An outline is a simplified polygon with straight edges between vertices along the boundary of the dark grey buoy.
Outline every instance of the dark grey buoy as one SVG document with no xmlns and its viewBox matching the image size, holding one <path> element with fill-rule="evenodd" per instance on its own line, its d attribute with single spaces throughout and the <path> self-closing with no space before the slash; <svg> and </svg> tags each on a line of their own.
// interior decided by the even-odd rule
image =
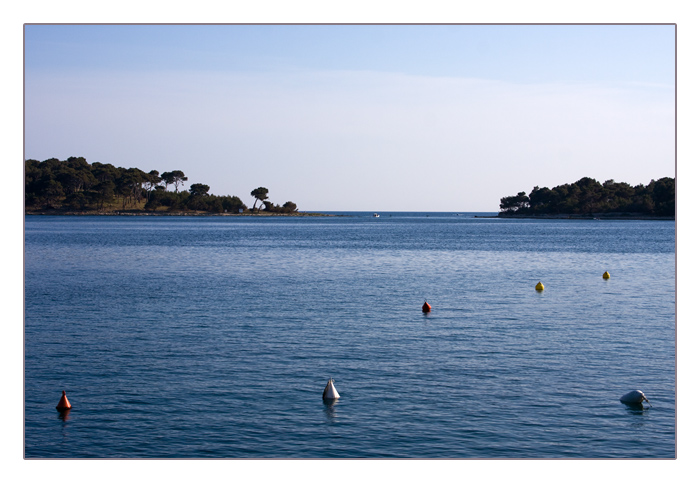
<svg viewBox="0 0 700 483">
<path fill-rule="evenodd" d="M 629 405 L 641 405 L 642 401 L 646 401 L 651 406 L 651 404 L 643 392 L 639 390 L 634 390 L 624 395 L 620 398 L 620 402 Z"/>
</svg>

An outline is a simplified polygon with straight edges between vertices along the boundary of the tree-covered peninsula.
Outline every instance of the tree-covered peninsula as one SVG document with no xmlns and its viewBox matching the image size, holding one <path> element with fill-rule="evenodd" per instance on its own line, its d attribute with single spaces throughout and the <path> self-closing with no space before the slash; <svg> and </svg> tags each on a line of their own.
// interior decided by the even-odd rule
<svg viewBox="0 0 700 483">
<path fill-rule="evenodd" d="M 298 214 L 297 205 L 289 200 L 281 206 L 268 201 L 268 188 L 258 187 L 251 192 L 254 202 L 253 208 L 249 209 L 238 196 L 218 196 L 209 193 L 210 186 L 200 183 L 191 184 L 188 191 L 179 190 L 188 179 L 182 171 L 177 170 L 161 173 L 155 170 L 145 172 L 137 168 L 125 168 L 97 162 L 89 163 L 82 157 L 70 157 L 63 161 L 53 158 L 41 162 L 31 159 L 25 161 L 25 213 L 62 213 L 66 212 L 95 213 L 204 213 L 218 214 L 227 213 L 248 213 L 285 214 Z"/>
<path fill-rule="evenodd" d="M 501 198 L 499 216 L 589 216 L 650 217 L 675 218 L 675 178 L 667 177 L 652 181 L 647 185 L 640 184 L 635 187 L 623 182 L 619 183 L 611 179 L 601 184 L 593 178 L 584 177 L 574 183 L 560 185 L 551 189 L 535 186 L 528 196 L 524 191 L 516 195 Z"/>
</svg>

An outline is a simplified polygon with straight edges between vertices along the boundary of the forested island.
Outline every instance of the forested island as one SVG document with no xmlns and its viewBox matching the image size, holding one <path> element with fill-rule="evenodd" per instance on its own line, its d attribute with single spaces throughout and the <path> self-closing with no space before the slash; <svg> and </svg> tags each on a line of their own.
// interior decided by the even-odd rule
<svg viewBox="0 0 700 483">
<path fill-rule="evenodd" d="M 160 173 L 155 170 L 146 172 L 136 168 L 125 168 L 97 162 L 89 163 L 82 157 L 70 157 L 63 161 L 53 158 L 41 161 L 30 159 L 25 161 L 25 213 L 61 214 L 66 213 L 95 214 L 233 214 L 300 215 L 313 213 L 300 213 L 292 200 L 279 205 L 268 200 L 269 189 L 260 186 L 250 192 L 254 202 L 251 209 L 237 196 L 230 195 L 218 196 L 209 193 L 209 185 L 193 182 L 186 191 L 180 189 L 188 179 L 183 171 L 177 170 Z M 667 177 L 634 186 L 627 183 L 608 180 L 601 184 L 593 178 L 584 177 L 574 183 L 561 185 L 551 188 L 535 186 L 528 196 L 525 192 L 501 198 L 499 217 L 611 217 L 630 218 L 634 217 L 675 219 L 675 179 Z"/>
<path fill-rule="evenodd" d="M 649 184 L 633 186 L 623 182 L 619 183 L 611 179 L 601 183 L 592 178 L 584 177 L 574 183 L 560 185 L 551 189 L 535 186 L 529 195 L 522 191 L 516 195 L 501 198 L 499 217 L 583 217 L 654 218 L 675 219 L 675 178 L 666 177 L 656 180 L 651 180 Z"/>
<path fill-rule="evenodd" d="M 301 215 L 295 203 L 288 201 L 280 206 L 268 200 L 268 188 L 259 187 L 250 192 L 255 201 L 251 209 L 237 196 L 218 196 L 209 193 L 210 186 L 200 183 L 193 183 L 186 192 L 179 189 L 188 179 L 184 172 L 177 170 L 160 173 L 155 170 L 146 172 L 136 168 L 125 168 L 97 162 L 89 163 L 82 157 L 70 157 L 63 161 L 53 158 L 41 161 L 30 159 L 25 161 L 25 213 L 61 214 L 66 213 L 99 214 L 256 214 Z"/>
</svg>

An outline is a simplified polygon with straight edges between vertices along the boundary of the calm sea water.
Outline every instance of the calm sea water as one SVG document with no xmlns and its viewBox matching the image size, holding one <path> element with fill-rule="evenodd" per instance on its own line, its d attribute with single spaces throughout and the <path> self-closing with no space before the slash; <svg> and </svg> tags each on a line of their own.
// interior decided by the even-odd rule
<svg viewBox="0 0 700 483">
<path fill-rule="evenodd" d="M 435 213 L 351 213 L 346 216 L 319 218 L 196 217 L 25 217 L 25 457 L 32 458 L 675 458 L 675 224 L 661 221 L 504 220 Z M 641 411 L 619 403 L 619 396 L 635 388 L 644 391 L 654 407 Z M 331 376 L 341 397 L 335 404 L 324 403 L 321 394 Z M 64 389 L 74 409 L 64 418 L 54 409 Z M 434 307 L 427 316 L 420 311 L 425 299 Z M 534 291 L 538 280 L 546 286 L 543 292 Z"/>
</svg>

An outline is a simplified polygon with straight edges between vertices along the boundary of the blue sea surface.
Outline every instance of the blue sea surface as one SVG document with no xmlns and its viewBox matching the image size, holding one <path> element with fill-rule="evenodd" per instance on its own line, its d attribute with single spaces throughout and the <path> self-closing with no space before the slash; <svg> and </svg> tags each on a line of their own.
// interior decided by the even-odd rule
<svg viewBox="0 0 700 483">
<path fill-rule="evenodd" d="M 25 216 L 24 436 L 25 458 L 676 458 L 675 222 L 662 221 L 520 220 L 476 217 L 471 213 L 338 213 L 329 217 L 193 217 Z M 642 409 L 621 405 L 619 397 L 635 388 L 644 391 L 653 406 Z M 331 377 L 341 397 L 334 404 L 322 401 L 322 391 Z M 74 409 L 61 415 L 55 408 L 64 389 Z M 426 315 L 420 309 L 426 299 L 434 308 Z M 534 290 L 540 280 L 545 291 Z"/>
</svg>

